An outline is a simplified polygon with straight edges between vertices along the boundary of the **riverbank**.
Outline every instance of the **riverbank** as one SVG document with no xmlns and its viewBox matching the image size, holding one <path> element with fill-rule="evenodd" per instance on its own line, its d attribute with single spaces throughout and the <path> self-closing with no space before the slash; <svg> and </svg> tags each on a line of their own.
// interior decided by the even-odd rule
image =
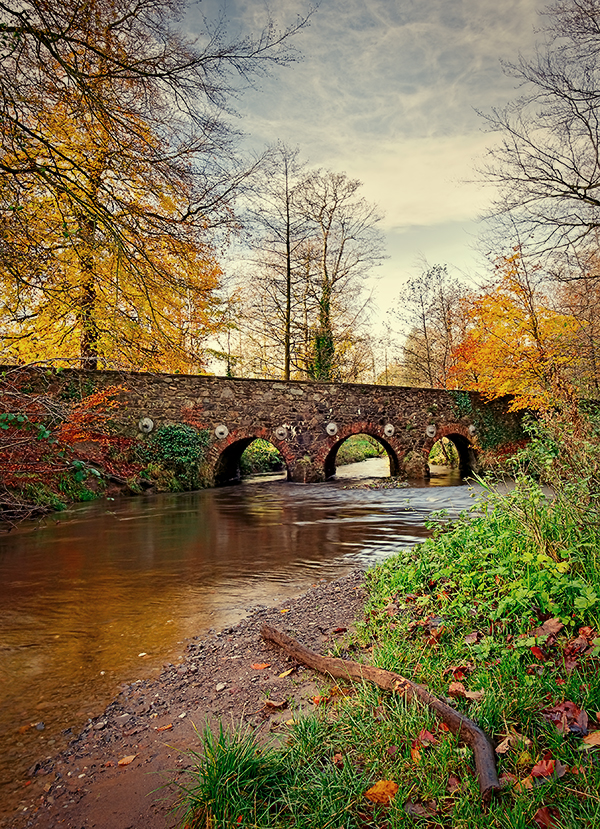
<svg viewBox="0 0 600 829">
<path fill-rule="evenodd" d="M 357 570 L 332 582 L 319 582 L 306 593 L 274 608 L 259 607 L 237 625 L 190 642 L 184 661 L 177 665 L 166 664 L 158 679 L 141 679 L 126 686 L 101 715 L 90 721 L 64 752 L 56 757 L 42 757 L 23 782 L 22 799 L 15 814 L 4 816 L 0 825 L 12 829 L 62 827 L 72 829 L 84 827 L 164 829 L 174 823 L 170 809 L 177 798 L 177 786 L 170 781 L 181 782 L 192 761 L 185 752 L 200 745 L 194 728 L 203 729 L 206 724 L 249 725 L 261 739 L 276 735 L 295 714 L 314 710 L 313 699 L 325 685 L 325 681 L 301 666 L 297 667 L 281 652 L 261 641 L 260 628 L 265 621 L 302 640 L 307 646 L 323 653 L 336 645 L 362 613 L 364 594 L 362 587 L 363 571 Z"/>
</svg>

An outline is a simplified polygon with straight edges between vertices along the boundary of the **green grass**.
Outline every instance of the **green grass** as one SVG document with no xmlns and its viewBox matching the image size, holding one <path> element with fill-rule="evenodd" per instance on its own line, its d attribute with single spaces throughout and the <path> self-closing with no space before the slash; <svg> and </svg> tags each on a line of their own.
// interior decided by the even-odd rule
<svg viewBox="0 0 600 829">
<path fill-rule="evenodd" d="M 282 744 L 259 748 L 250 734 L 204 736 L 183 801 L 183 826 L 343 829 L 422 827 L 525 829 L 537 825 L 567 829 L 600 826 L 600 747 L 588 747 L 582 739 L 587 731 L 600 731 L 600 527 L 597 504 L 598 477 L 594 458 L 586 473 L 577 454 L 577 472 L 556 480 L 552 499 L 543 493 L 528 449 L 528 475 L 517 470 L 514 491 L 500 496 L 491 486 L 485 500 L 450 526 L 434 516 L 432 538 L 383 562 L 366 574 L 368 598 L 364 620 L 353 637 L 338 641 L 333 655 L 366 661 L 418 681 L 443 698 L 450 693 L 450 682 L 461 682 L 467 691 L 480 692 L 480 699 L 455 698 L 453 704 L 478 723 L 497 745 L 516 734 L 505 752 L 498 755 L 498 772 L 506 785 L 486 812 L 482 807 L 471 752 L 441 728 L 428 709 L 368 686 L 358 686 L 353 696 L 337 696 L 311 716 L 291 724 Z M 399 788 L 388 806 L 374 806 L 364 794 L 378 780 L 392 780 Z M 548 715 L 566 703 L 574 713 L 560 731 Z M 551 618 L 560 630 L 550 635 L 533 633 Z M 555 770 L 552 775 L 536 776 L 542 761 Z M 548 453 L 533 445 L 548 474 Z M 435 744 L 424 746 L 423 729 L 435 736 Z"/>
</svg>

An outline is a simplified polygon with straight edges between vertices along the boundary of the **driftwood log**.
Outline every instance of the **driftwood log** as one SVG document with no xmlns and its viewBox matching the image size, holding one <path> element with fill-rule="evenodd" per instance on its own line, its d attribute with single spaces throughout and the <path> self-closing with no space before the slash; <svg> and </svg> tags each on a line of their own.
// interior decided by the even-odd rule
<svg viewBox="0 0 600 829">
<path fill-rule="evenodd" d="M 483 805 L 489 804 L 491 797 L 500 787 L 496 770 L 494 750 L 488 738 L 478 725 L 435 696 L 429 693 L 424 687 L 390 671 L 340 658 L 323 657 L 308 649 L 284 633 L 264 623 L 260 632 L 264 639 L 281 647 L 286 653 L 299 662 L 321 673 L 337 678 L 370 682 L 384 690 L 398 693 L 409 699 L 417 699 L 433 710 L 436 716 L 446 724 L 451 732 L 459 736 L 460 740 L 472 749 L 474 756 Z"/>
</svg>

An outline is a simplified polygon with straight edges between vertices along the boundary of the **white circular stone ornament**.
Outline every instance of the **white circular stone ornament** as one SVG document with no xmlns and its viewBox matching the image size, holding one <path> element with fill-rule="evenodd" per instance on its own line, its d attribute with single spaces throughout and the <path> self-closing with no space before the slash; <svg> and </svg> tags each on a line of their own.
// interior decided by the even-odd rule
<svg viewBox="0 0 600 829">
<path fill-rule="evenodd" d="M 386 437 L 391 437 L 394 435 L 395 429 L 393 425 L 394 424 L 388 423 L 384 426 L 383 432 Z"/>
<path fill-rule="evenodd" d="M 334 422 L 329 422 L 326 427 L 326 431 L 329 436 L 335 436 L 338 432 L 338 427 L 336 423 Z"/>
<path fill-rule="evenodd" d="M 425 429 L 426 435 L 430 438 L 436 437 L 435 436 L 437 432 L 437 427 L 433 424 L 429 424 Z"/>
<path fill-rule="evenodd" d="M 145 434 L 149 434 L 154 429 L 154 423 L 152 419 L 148 417 L 142 417 L 138 423 L 138 427 L 141 432 Z"/>
<path fill-rule="evenodd" d="M 215 436 L 220 440 L 225 439 L 229 435 L 229 431 L 226 425 L 220 423 L 215 429 Z"/>
<path fill-rule="evenodd" d="M 275 436 L 280 440 L 285 440 L 288 436 L 288 431 L 286 427 L 284 426 L 280 426 L 275 429 Z"/>
</svg>

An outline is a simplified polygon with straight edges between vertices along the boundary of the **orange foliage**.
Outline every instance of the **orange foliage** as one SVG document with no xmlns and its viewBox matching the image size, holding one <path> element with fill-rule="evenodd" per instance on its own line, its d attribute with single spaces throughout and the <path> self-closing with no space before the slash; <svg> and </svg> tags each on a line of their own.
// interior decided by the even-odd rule
<svg viewBox="0 0 600 829">
<path fill-rule="evenodd" d="M 85 440 L 92 440 L 108 427 L 112 411 L 122 405 L 119 399 L 120 394 L 127 390 L 120 386 L 111 386 L 93 393 L 82 399 L 80 403 L 74 406 L 67 419 L 60 426 L 58 430 L 58 439 L 61 444 L 68 445 Z"/>
<path fill-rule="evenodd" d="M 528 408 L 542 410 L 571 395 L 574 391 L 567 378 L 567 369 L 578 360 L 577 335 L 580 326 L 571 315 L 558 313 L 551 309 L 543 293 L 534 283 L 522 260 L 520 252 L 517 248 L 512 256 L 502 258 L 498 266 L 499 278 L 478 295 L 465 299 L 469 323 L 465 335 L 453 352 L 452 382 L 463 389 L 479 391 L 490 399 L 506 395 L 514 396 L 512 410 Z"/>
</svg>

